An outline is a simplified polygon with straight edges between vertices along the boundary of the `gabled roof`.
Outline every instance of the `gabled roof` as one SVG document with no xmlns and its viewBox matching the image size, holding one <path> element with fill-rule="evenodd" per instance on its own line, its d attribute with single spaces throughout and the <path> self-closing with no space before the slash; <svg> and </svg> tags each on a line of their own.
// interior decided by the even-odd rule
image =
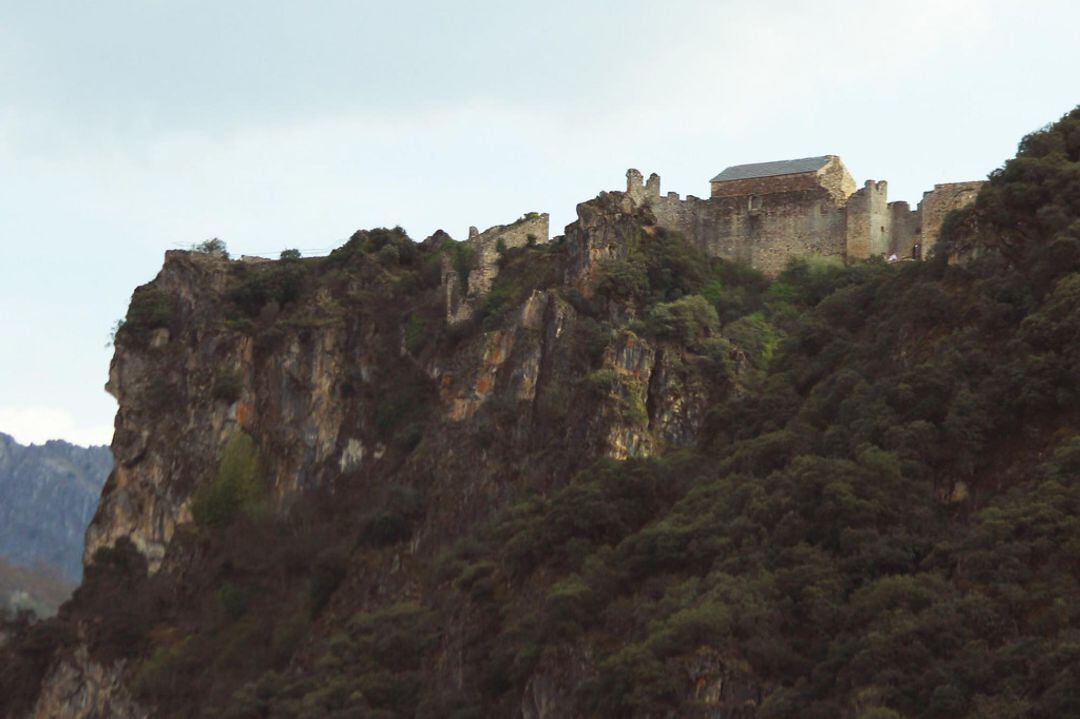
<svg viewBox="0 0 1080 719">
<path fill-rule="evenodd" d="M 713 182 L 721 182 L 754 178 L 814 172 L 824 167 L 832 157 L 830 154 L 824 156 L 778 161 L 730 166 L 711 180 Z"/>
</svg>

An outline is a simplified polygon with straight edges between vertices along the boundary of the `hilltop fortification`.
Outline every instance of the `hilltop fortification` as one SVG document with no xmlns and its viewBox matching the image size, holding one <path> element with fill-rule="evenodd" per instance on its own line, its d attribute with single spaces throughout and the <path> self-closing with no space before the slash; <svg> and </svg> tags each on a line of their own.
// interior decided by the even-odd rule
<svg viewBox="0 0 1080 719">
<path fill-rule="evenodd" d="M 712 179 L 709 199 L 688 195 L 684 200 L 676 193 L 661 194 L 660 177 L 654 173 L 646 181 L 637 169 L 627 170 L 626 194 L 639 206 L 649 206 L 663 228 L 679 231 L 712 255 L 750 265 L 770 275 L 779 274 L 790 257 L 813 255 L 833 256 L 848 260 L 862 260 L 877 256 L 899 259 L 921 259 L 935 246 L 946 213 L 972 203 L 983 182 L 936 184 L 913 211 L 905 201 L 888 202 L 887 182 L 869 180 L 859 189 L 838 155 L 731 166 Z"/>
<path fill-rule="evenodd" d="M 926 192 L 914 211 L 906 201 L 889 202 L 887 181 L 868 180 L 860 188 L 838 155 L 823 156 L 730 166 L 711 179 L 709 198 L 661 192 L 661 178 L 653 172 L 646 180 L 637 168 L 626 171 L 626 192 L 602 193 L 598 200 L 613 199 L 625 214 L 650 213 L 659 227 L 680 233 L 708 255 L 747 265 L 769 276 L 779 275 L 791 258 L 811 256 L 835 257 L 846 262 L 881 257 L 896 261 L 924 259 L 937 242 L 946 214 L 972 204 L 984 181 L 938 184 Z M 482 232 L 470 227 L 468 239 L 442 256 L 441 273 L 447 323 L 455 324 L 471 319 L 500 272 L 500 259 L 507 250 L 549 242 L 549 214 L 528 212 L 512 224 L 494 226 Z M 565 238 L 596 221 L 594 202 L 578 205 L 578 221 L 567 227 Z"/>
</svg>

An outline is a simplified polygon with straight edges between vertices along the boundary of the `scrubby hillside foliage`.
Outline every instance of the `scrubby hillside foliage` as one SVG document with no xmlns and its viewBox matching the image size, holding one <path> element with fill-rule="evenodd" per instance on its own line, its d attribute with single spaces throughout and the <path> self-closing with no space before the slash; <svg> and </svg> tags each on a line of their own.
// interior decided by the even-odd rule
<svg viewBox="0 0 1080 719">
<path fill-rule="evenodd" d="M 709 432 L 698 451 L 658 459 L 600 464 L 550 496 L 532 498 L 508 509 L 454 555 L 457 588 L 499 617 L 479 641 L 477 657 L 487 657 L 487 694 L 515 693 L 539 663 L 586 652 L 596 658 L 596 672 L 576 686 L 583 714 L 601 716 L 683 713 L 696 702 L 682 687 L 705 657 L 728 668 L 730 685 L 758 714 L 732 708 L 724 716 L 801 717 L 1055 717 L 1080 715 L 1080 274 L 1080 114 L 1080 109 L 1022 142 L 1019 156 L 994 175 L 973 211 L 951 220 L 952 243 L 982 242 L 975 260 L 949 267 L 946 256 L 897 269 L 875 264 L 844 268 L 796 263 L 767 290 L 755 315 L 783 339 L 754 389 L 713 410 Z"/>
<path fill-rule="evenodd" d="M 990 175 L 989 181 L 980 193 L 974 206 L 953 216 L 944 238 L 953 251 L 992 249 L 998 251 L 1013 264 L 1027 269 L 1027 277 L 1035 283 L 1035 290 L 1042 293 L 1059 273 L 1059 266 L 1069 267 L 1076 261 L 1080 238 L 1080 107 L 1051 125 L 1022 139 L 1016 156 Z"/>
<path fill-rule="evenodd" d="M 440 549 L 410 553 L 433 508 L 423 483 L 386 481 L 351 492 L 312 492 L 279 509 L 259 494 L 260 461 L 248 438 L 234 438 L 180 543 L 201 559 L 182 576 L 147 574 L 146 562 L 129 542 L 100 552 L 73 600 L 54 621 L 17 629 L 0 682 L 0 715 L 17 716 L 29 706 L 51 656 L 76 642 L 76 626 L 101 662 L 127 659 L 125 679 L 136 699 L 161 717 L 715 717 L 737 719 L 1056 718 L 1080 714 L 1080 117 L 1080 109 L 1026 139 L 969 210 L 950 217 L 940 255 L 925 263 L 839 265 L 796 261 L 774 282 L 712 259 L 639 217 L 630 247 L 596 274 L 593 295 L 564 284 L 565 244 L 508 251 L 494 288 L 472 324 L 446 328 L 439 310 L 437 261 L 455 246 L 416 246 L 398 230 L 362 233 L 312 273 L 306 260 L 250 270 L 234 284 L 230 323 L 255 326 L 322 282 L 350 284 L 362 273 L 391 273 L 388 306 L 409 307 L 409 319 L 390 341 L 417 355 L 446 353 L 476 333 L 495 331 L 535 287 L 557 288 L 580 315 L 580 360 L 563 382 L 604 396 L 613 381 L 598 361 L 610 337 L 626 331 L 673 350 L 729 392 L 711 408 L 697 443 L 626 461 L 601 459 L 548 485 L 506 476 L 506 500 L 456 529 Z M 369 398 L 391 451 L 414 458 L 439 426 L 432 417 L 438 394 L 426 379 L 400 369 Z M 474 421 L 495 452 L 512 423 L 489 408 Z M 550 424 L 574 422 L 571 407 L 553 406 Z M 551 444 L 536 449 L 546 467 L 558 451 L 580 451 Z M 627 407 L 626 414 L 650 416 L 652 407 Z"/>
</svg>

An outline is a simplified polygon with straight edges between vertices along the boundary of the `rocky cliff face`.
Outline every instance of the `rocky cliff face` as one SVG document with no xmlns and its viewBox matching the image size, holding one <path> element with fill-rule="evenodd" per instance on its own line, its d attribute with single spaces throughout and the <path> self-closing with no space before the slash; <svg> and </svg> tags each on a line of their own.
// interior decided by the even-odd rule
<svg viewBox="0 0 1080 719">
<path fill-rule="evenodd" d="M 50 441 L 43 445 L 21 446 L 10 436 L 0 433 L 0 556 L 13 564 L 29 567 L 39 564 L 52 569 L 70 582 L 77 583 L 82 573 L 83 534 L 95 510 L 100 492 L 111 466 L 110 452 L 106 447 L 82 448 L 60 441 Z"/>
<path fill-rule="evenodd" d="M 617 193 L 579 206 L 580 220 L 551 245 L 490 247 L 480 260 L 493 267 L 469 294 L 472 317 L 447 326 L 448 258 L 460 246 L 441 233 L 418 246 L 389 231 L 363 232 L 326 260 L 234 263 L 216 254 L 169 251 L 157 279 L 135 291 L 127 321 L 118 334 L 107 388 L 119 402 L 114 443 L 115 464 L 86 537 L 85 560 L 89 565 L 122 541 L 144 558 L 148 572 L 169 586 L 197 571 L 199 513 L 237 436 L 256 447 L 261 492 L 270 512 L 282 512 L 303 495 L 326 494 L 361 503 L 388 485 L 421 491 L 426 501 L 406 544 L 395 551 L 389 566 L 346 578 L 361 595 L 381 594 L 374 606 L 425 594 L 426 566 L 468 528 L 525 492 L 550 492 L 597 458 L 643 457 L 694 443 L 708 406 L 733 390 L 733 375 L 676 340 L 650 337 L 626 322 L 642 314 L 634 302 L 598 299 L 595 288 L 605 262 L 624 257 L 643 232 L 655 233 L 649 214 Z M 130 659 L 107 660 L 79 640 L 49 670 L 33 716 L 143 716 L 127 687 L 137 680 Z M 571 711 L 566 687 L 542 672 L 528 683 L 523 710 L 528 717 L 564 716 Z M 468 639 L 449 630 L 444 639 L 442 681 L 465 685 L 458 644 Z M 325 652 L 314 638 L 298 657 Z"/>
<path fill-rule="evenodd" d="M 313 265 L 243 266 L 206 254 L 170 250 L 159 277 L 135 294 L 169 306 L 170 321 L 120 332 L 107 388 L 119 401 L 113 471 L 86 539 L 85 560 L 123 536 L 131 540 L 156 572 L 179 525 L 191 522 L 193 492 L 213 474 L 228 439 L 239 432 L 251 436 L 265 460 L 266 484 L 279 501 L 316 487 L 333 489 L 360 476 L 365 483 L 387 475 L 434 478 L 433 491 L 453 496 L 453 515 L 473 516 L 518 482 L 551 485 L 558 475 L 597 457 L 645 456 L 658 448 L 692 444 L 709 399 L 728 391 L 727 377 L 696 365 L 684 347 L 647 341 L 630 330 L 606 330 L 574 309 L 565 296 L 565 283 L 528 287 L 528 277 L 520 281 L 521 302 L 507 301 L 497 321 L 458 330 L 461 335 L 434 343 L 423 304 L 400 306 L 401 277 L 360 257 L 340 261 L 358 263 L 357 274 L 323 281 Z M 563 272 L 572 286 L 590 290 L 593 272 L 625 240 L 602 219 L 573 228 L 570 242 L 584 250 L 571 264 L 560 253 L 540 249 L 529 260 Z M 304 274 L 303 287 L 286 308 L 271 298 L 250 317 L 227 316 L 231 292 L 278 272 Z M 453 525 L 459 516 L 442 517 L 437 510 L 428 522 L 435 528 Z M 394 413 L 423 413 L 400 426 Z M 558 460 L 535 454 L 558 446 Z"/>
</svg>

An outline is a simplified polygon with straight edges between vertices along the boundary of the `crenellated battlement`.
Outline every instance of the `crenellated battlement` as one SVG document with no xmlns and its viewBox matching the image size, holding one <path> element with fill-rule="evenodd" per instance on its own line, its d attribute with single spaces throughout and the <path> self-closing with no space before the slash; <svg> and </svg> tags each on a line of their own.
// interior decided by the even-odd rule
<svg viewBox="0 0 1080 719">
<path fill-rule="evenodd" d="M 646 180 L 638 169 L 627 170 L 626 194 L 638 205 L 650 207 L 662 227 L 681 232 L 712 255 L 749 264 L 768 274 L 778 274 L 791 257 L 813 255 L 836 256 L 846 260 L 862 260 L 877 256 L 892 259 L 922 259 L 936 243 L 945 214 L 973 202 L 982 182 L 939 184 L 925 194 L 916 211 L 906 202 L 888 202 L 888 183 L 883 180 L 868 180 L 859 188 L 837 155 L 729 167 L 710 180 L 710 198 L 702 199 L 689 195 L 683 200 L 676 191 L 661 196 L 661 178 L 654 172 Z"/>
</svg>

